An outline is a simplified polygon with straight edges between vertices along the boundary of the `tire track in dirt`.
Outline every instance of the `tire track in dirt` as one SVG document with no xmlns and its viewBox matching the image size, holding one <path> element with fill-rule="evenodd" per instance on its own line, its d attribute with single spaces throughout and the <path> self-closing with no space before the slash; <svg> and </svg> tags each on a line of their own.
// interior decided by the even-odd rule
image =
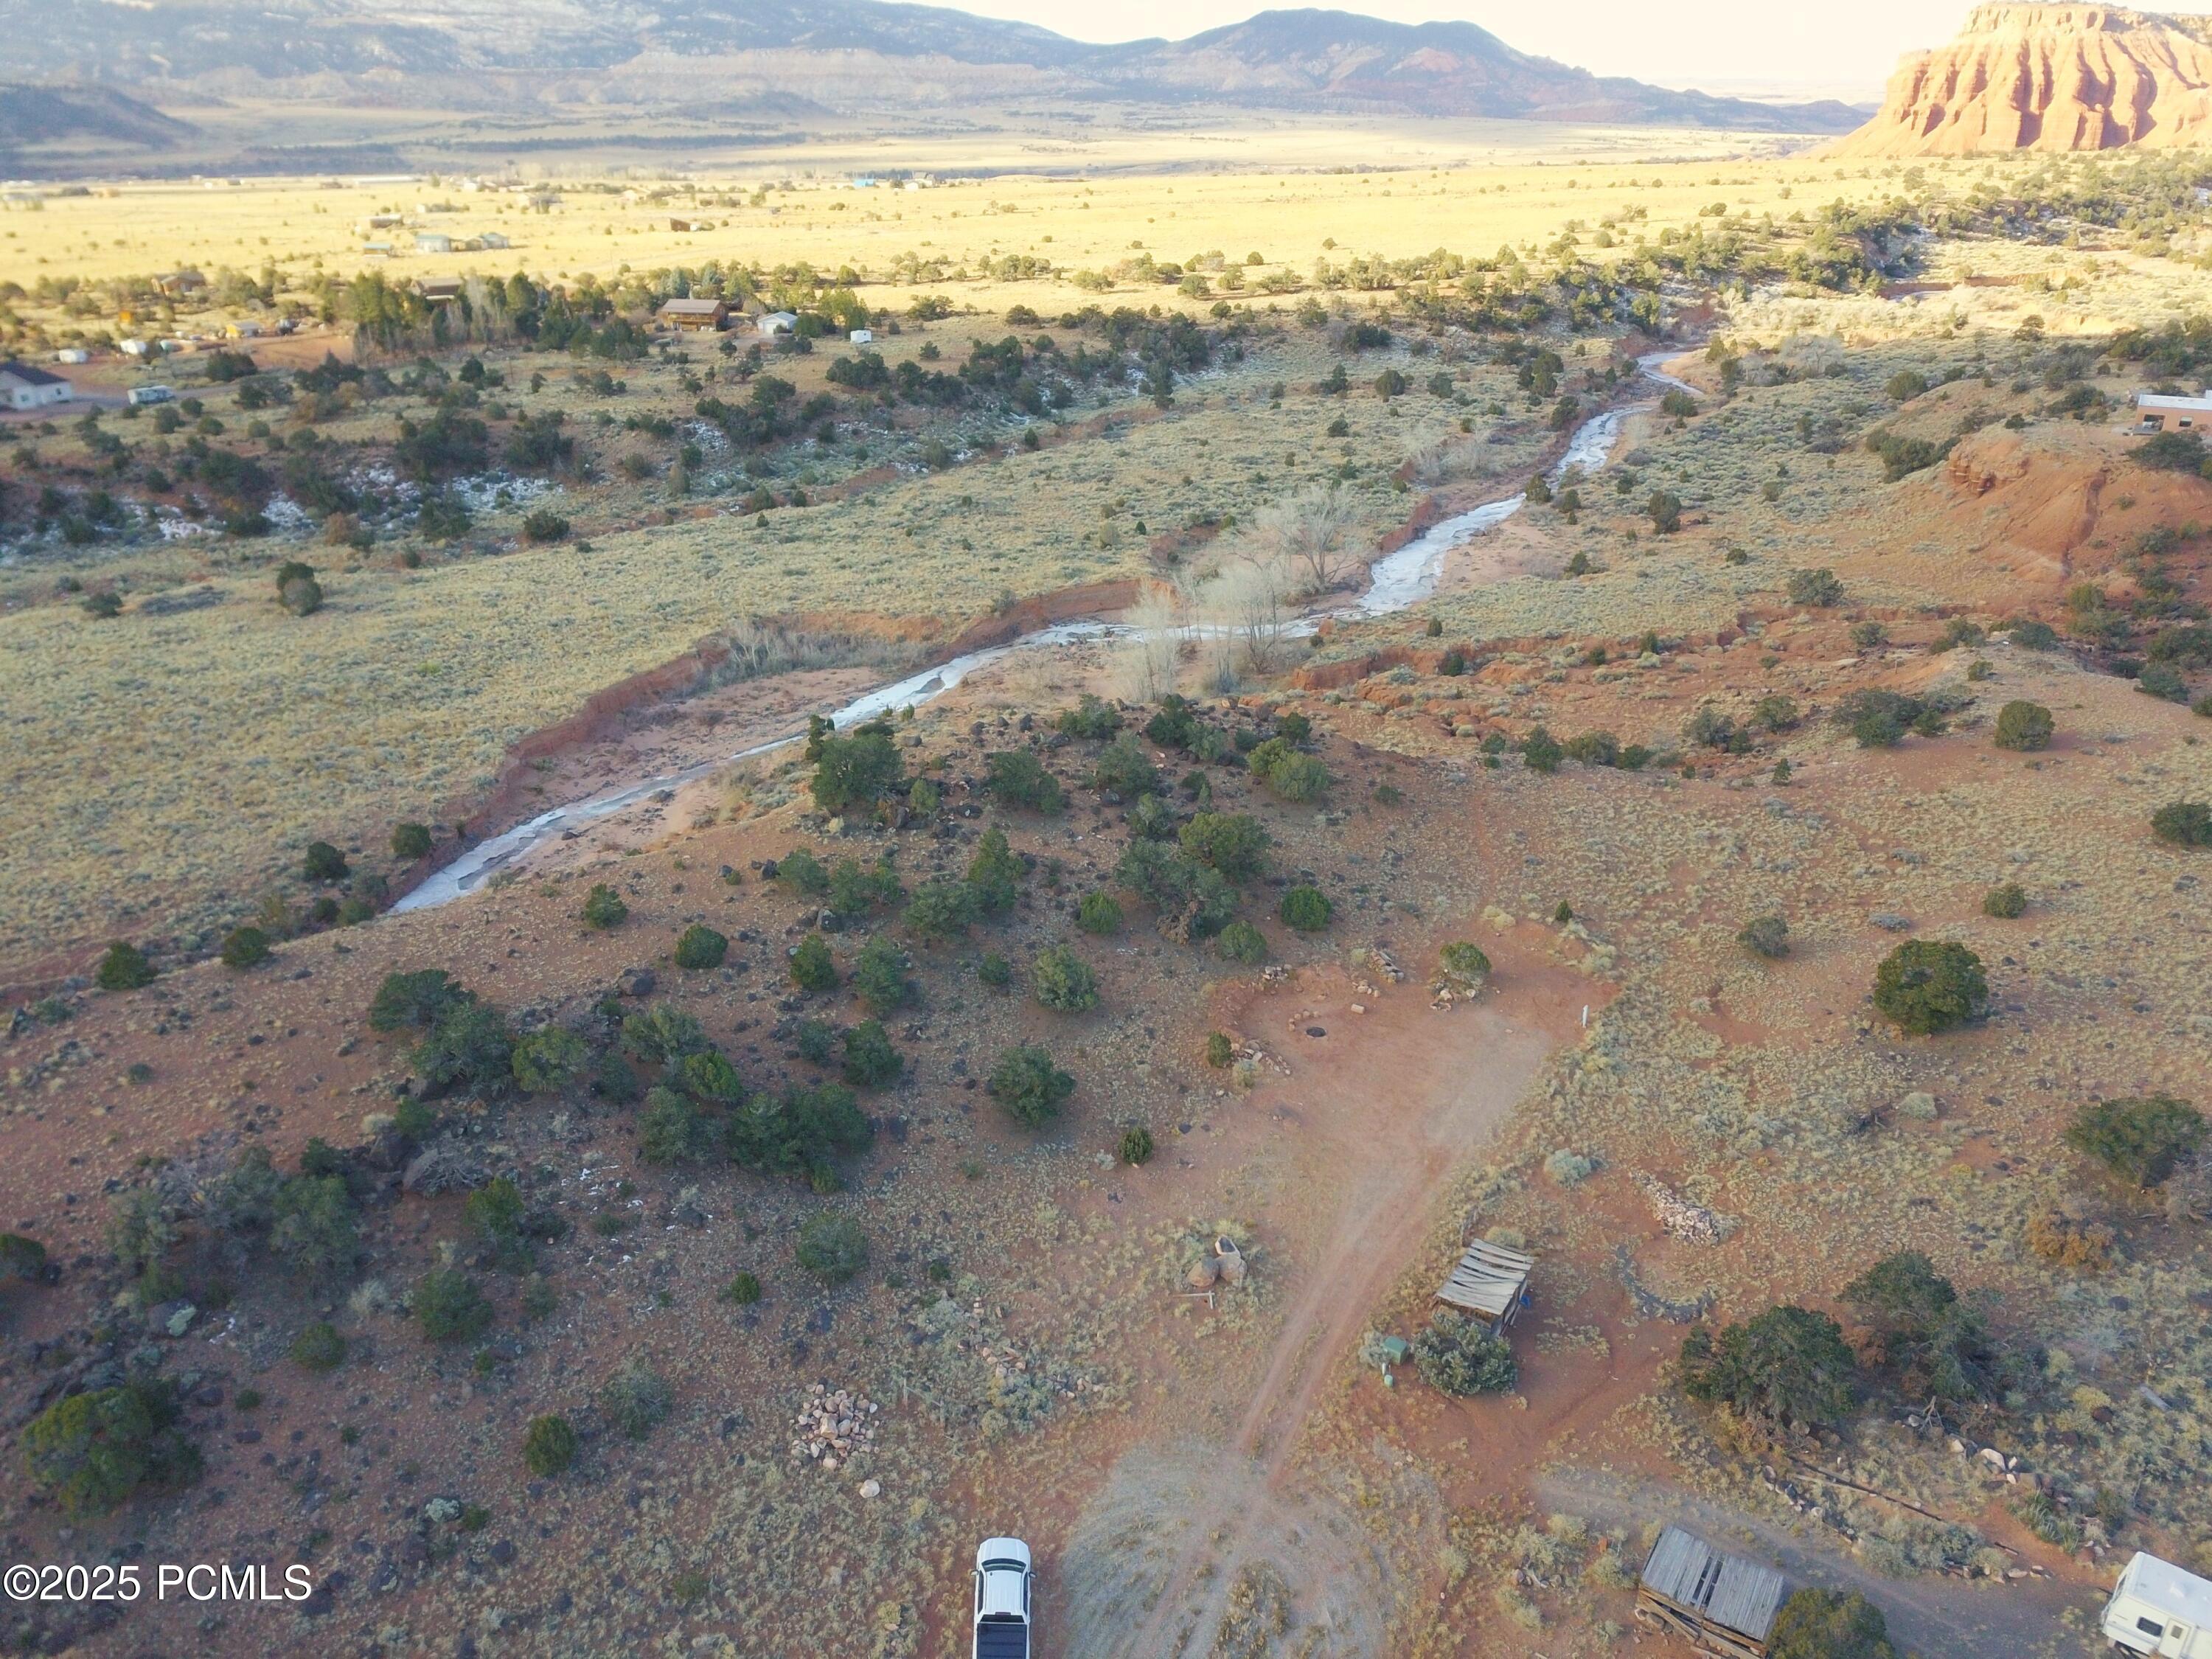
<svg viewBox="0 0 2212 1659">
<path fill-rule="evenodd" d="M 1071 1537 L 1062 1565 L 1070 1600 L 1071 1659 L 1191 1659 L 1210 1655 L 1366 1656 L 1382 1652 L 1389 1599 L 1389 1570 L 1355 1514 L 1299 1479 L 1293 1457 L 1323 1388 L 1421 1242 L 1442 1194 L 1481 1139 L 1504 1119 L 1570 1027 L 1569 1007 L 1588 988 L 1540 974 L 1497 1001 L 1431 1020 L 1386 1056 L 1352 1042 L 1327 1057 L 1302 1060 L 1297 1082 L 1307 1100 L 1338 1102 L 1328 1133 L 1309 1153 L 1337 1198 L 1318 1250 L 1296 1270 L 1298 1280 L 1267 1361 L 1225 1440 L 1133 1448 Z M 1281 1618 L 1255 1617 L 1254 1585 L 1265 1579 L 1289 1589 Z"/>
</svg>

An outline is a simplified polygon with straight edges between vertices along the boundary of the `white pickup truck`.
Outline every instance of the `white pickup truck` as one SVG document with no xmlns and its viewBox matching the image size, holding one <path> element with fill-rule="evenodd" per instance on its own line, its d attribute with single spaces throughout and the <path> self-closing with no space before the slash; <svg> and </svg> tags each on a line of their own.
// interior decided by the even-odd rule
<svg viewBox="0 0 2212 1659">
<path fill-rule="evenodd" d="M 1030 1548 L 1019 1539 L 994 1536 L 978 1547 L 974 1577 L 974 1622 L 973 1659 L 1031 1659 L 1033 1564 Z"/>
</svg>

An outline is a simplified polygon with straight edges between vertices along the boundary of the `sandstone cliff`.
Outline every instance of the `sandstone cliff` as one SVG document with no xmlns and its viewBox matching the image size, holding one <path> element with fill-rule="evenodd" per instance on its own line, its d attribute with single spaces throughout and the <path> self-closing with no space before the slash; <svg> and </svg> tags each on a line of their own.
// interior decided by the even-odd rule
<svg viewBox="0 0 2212 1659">
<path fill-rule="evenodd" d="M 2212 135 L 2212 46 L 2205 44 L 2203 19 L 2155 16 L 2097 4 L 1995 3 L 1976 8 L 1959 36 L 1946 46 L 1906 57 L 1890 82 L 1878 116 L 1822 152 L 1838 157 L 1899 157 L 2019 150 L 2068 151 L 2192 143 Z"/>
</svg>

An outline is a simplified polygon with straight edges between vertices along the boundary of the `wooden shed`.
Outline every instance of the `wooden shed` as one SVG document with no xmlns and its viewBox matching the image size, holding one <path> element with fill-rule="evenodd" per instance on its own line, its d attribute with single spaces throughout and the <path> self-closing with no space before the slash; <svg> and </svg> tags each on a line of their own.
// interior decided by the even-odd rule
<svg viewBox="0 0 2212 1659">
<path fill-rule="evenodd" d="M 1661 1533 L 1642 1573 L 1636 1597 L 1635 1615 L 1643 1623 L 1685 1639 L 1697 1651 L 1717 1659 L 1766 1659 L 1768 1634 L 1788 1590 L 1781 1571 L 1722 1553 L 1680 1527 L 1669 1525 Z"/>
<path fill-rule="evenodd" d="M 1500 1331 L 1513 1322 L 1523 1301 L 1534 1258 L 1522 1251 L 1479 1239 L 1469 1245 L 1446 1282 L 1436 1293 L 1437 1299 L 1486 1319 Z"/>
</svg>

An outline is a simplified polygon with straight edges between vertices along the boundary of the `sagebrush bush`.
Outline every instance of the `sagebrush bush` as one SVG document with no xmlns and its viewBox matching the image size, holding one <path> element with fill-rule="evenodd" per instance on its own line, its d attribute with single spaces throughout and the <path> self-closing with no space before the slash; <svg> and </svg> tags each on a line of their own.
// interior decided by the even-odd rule
<svg viewBox="0 0 2212 1659">
<path fill-rule="evenodd" d="M 1142 1127 L 1133 1127 L 1123 1133 L 1118 1145 L 1118 1156 L 1123 1164 L 1133 1166 L 1141 1165 L 1150 1160 L 1155 1150 L 1154 1139 L 1149 1130 Z"/>
<path fill-rule="evenodd" d="M 868 1264 L 869 1244 L 859 1222 L 852 1217 L 823 1212 L 814 1215 L 800 1228 L 794 1253 L 799 1265 L 827 1283 L 842 1283 L 851 1279 Z"/>
<path fill-rule="evenodd" d="M 633 1356 L 608 1380 L 600 1391 L 600 1406 L 611 1426 L 633 1441 L 643 1439 L 670 1414 L 673 1401 L 673 1389 L 642 1356 Z"/>
<path fill-rule="evenodd" d="M 328 842 L 318 841 L 309 844 L 303 858 L 303 875 L 307 881 L 320 883 L 343 881 L 349 872 L 346 860 L 338 848 Z"/>
<path fill-rule="evenodd" d="M 1258 965 L 1265 961 L 1268 954 L 1266 939 L 1259 928 L 1249 921 L 1239 919 L 1230 922 L 1222 931 L 1216 942 L 1217 951 L 1223 959 L 1249 965 Z"/>
<path fill-rule="evenodd" d="M 314 1322 L 301 1330 L 289 1349 L 289 1357 L 302 1368 L 313 1372 L 325 1372 L 337 1369 L 344 1360 L 348 1346 L 343 1338 L 328 1321 Z"/>
<path fill-rule="evenodd" d="M 2112 1173 L 2141 1188 L 2153 1188 L 2165 1181 L 2180 1162 L 2193 1156 L 2205 1139 L 2207 1125 L 2203 1115 L 2190 1103 L 2163 1093 L 2096 1102 L 2080 1109 L 2063 1135 L 2069 1146 L 2099 1162 Z"/>
<path fill-rule="evenodd" d="M 1439 954 L 1440 977 L 1453 990 L 1464 994 L 1480 990 L 1492 973 L 1491 961 L 1479 945 L 1470 941 L 1454 941 L 1443 946 Z"/>
<path fill-rule="evenodd" d="M 578 1449 L 578 1437 L 572 1425 L 562 1416 L 549 1414 L 535 1417 L 529 1422 L 523 1443 L 523 1458 L 532 1474 L 548 1479 L 564 1472 L 572 1465 Z"/>
<path fill-rule="evenodd" d="M 1036 1001 L 1044 1007 L 1064 1012 L 1083 1012 L 1097 1006 L 1098 999 L 1096 975 L 1089 964 L 1066 946 L 1053 946 L 1040 954 L 1032 967 L 1032 986 Z"/>
<path fill-rule="evenodd" d="M 1118 902 L 1106 892 L 1093 892 L 1085 896 L 1079 903 L 1077 922 L 1081 930 L 1094 935 L 1105 936 L 1119 933 L 1123 924 L 1123 913 Z"/>
<path fill-rule="evenodd" d="M 390 844 L 392 854 L 395 858 L 411 862 L 427 856 L 432 849 L 433 839 L 431 832 L 426 825 L 411 822 L 395 824 L 391 833 Z"/>
<path fill-rule="evenodd" d="M 248 925 L 235 929 L 225 937 L 220 950 L 220 958 L 228 968 L 242 970 L 252 968 L 269 959 L 272 951 L 268 936 L 258 927 Z"/>
<path fill-rule="evenodd" d="M 838 974 L 828 944 L 820 933 L 809 933 L 793 950 L 789 959 L 790 976 L 794 985 L 802 991 L 814 993 L 832 990 L 838 982 Z"/>
<path fill-rule="evenodd" d="M 2212 846 L 2212 807 L 2202 803 L 2178 802 L 2155 809 L 2149 822 L 2154 834 L 2159 840 L 2174 845 L 2191 847 Z"/>
<path fill-rule="evenodd" d="M 437 1343 L 471 1340 L 489 1327 L 495 1311 L 472 1278 L 457 1267 L 433 1269 L 418 1281 L 411 1298 L 413 1311 L 426 1338 Z"/>
<path fill-rule="evenodd" d="M 1983 914 L 1996 919 L 2016 919 L 2024 914 L 2027 907 L 2027 898 L 2025 890 L 2020 884 L 2008 882 L 1992 888 L 1984 896 L 1982 904 Z"/>
</svg>

